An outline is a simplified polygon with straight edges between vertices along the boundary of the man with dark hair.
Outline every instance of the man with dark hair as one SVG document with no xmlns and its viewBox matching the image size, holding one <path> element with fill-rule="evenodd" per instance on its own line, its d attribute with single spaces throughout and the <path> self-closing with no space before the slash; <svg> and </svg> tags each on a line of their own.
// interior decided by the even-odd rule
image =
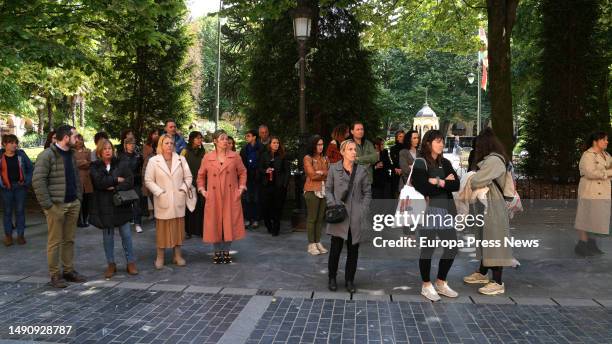
<svg viewBox="0 0 612 344">
<path fill-rule="evenodd" d="M 62 125 L 56 131 L 57 142 L 45 150 L 38 156 L 35 166 L 32 184 L 39 203 L 44 210 L 48 226 L 47 258 L 49 271 L 51 278 L 49 285 L 56 288 L 63 288 L 67 286 L 64 281 L 80 283 L 87 281 L 84 277 L 75 271 L 73 263 L 74 251 L 74 240 L 83 192 L 73 151 L 77 133 L 75 128 L 68 125 Z M 60 275 L 60 264 L 61 264 L 64 272 Z"/>
<path fill-rule="evenodd" d="M 243 195 L 243 204 L 245 219 L 245 228 L 258 228 L 259 212 L 259 189 L 258 162 L 262 148 L 262 144 L 257 141 L 257 132 L 254 130 L 250 130 L 245 134 L 246 145 L 241 149 L 240 154 L 244 165 L 247 169 L 247 190 Z"/>
<path fill-rule="evenodd" d="M 372 166 L 379 161 L 379 154 L 376 150 L 372 142 L 365 138 L 365 131 L 364 126 L 362 122 L 356 121 L 351 126 L 350 131 L 351 135 L 351 139 L 356 143 L 357 149 L 357 156 L 355 162 L 358 164 L 363 165 L 368 173 L 368 177 L 367 179 L 370 184 L 373 182 L 373 170 Z"/>
<path fill-rule="evenodd" d="M 27 188 L 31 185 L 33 165 L 24 150 L 18 149 L 19 140 L 15 135 L 9 134 L 2 137 L 2 149 L 0 149 L 0 192 L 2 196 L 4 211 L 4 217 L 3 221 L 5 234 L 4 242 L 5 246 L 11 246 L 13 243 L 13 212 L 15 212 L 16 222 L 15 226 L 17 231 L 17 244 L 22 245 L 26 243 L 24 235 L 25 229 L 25 211 L 24 206 L 27 193 Z"/>
<path fill-rule="evenodd" d="M 173 119 L 169 119 L 165 121 L 165 133 L 170 135 L 172 136 L 174 140 L 176 153 L 179 154 L 187 147 L 187 144 L 185 140 L 182 136 L 177 133 L 177 128 L 176 123 Z"/>
</svg>

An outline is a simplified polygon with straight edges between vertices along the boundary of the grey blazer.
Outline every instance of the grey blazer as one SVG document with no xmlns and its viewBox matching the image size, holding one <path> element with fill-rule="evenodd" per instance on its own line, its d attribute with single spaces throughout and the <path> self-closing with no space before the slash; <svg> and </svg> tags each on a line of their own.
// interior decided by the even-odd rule
<svg viewBox="0 0 612 344">
<path fill-rule="evenodd" d="M 368 181 L 368 175 L 365 167 L 361 165 L 357 165 L 354 171 L 355 175 L 352 189 L 350 190 L 345 205 L 348 213 L 348 217 L 343 222 L 334 224 L 327 224 L 327 234 L 347 239 L 350 227 L 353 245 L 359 243 L 367 230 L 369 209 L 371 198 L 371 185 Z M 325 185 L 326 199 L 326 204 L 329 206 L 340 204 L 342 196 L 348 188 L 350 177 L 344 171 L 342 160 L 330 165 L 327 181 Z"/>
<path fill-rule="evenodd" d="M 407 181 L 409 175 L 411 170 L 414 159 L 410 153 L 409 149 L 402 149 L 399 153 L 399 165 L 402 172 L 400 176 L 399 184 L 398 186 L 400 190 L 401 190 Z M 418 150 L 417 152 L 417 158 L 418 156 Z"/>
</svg>

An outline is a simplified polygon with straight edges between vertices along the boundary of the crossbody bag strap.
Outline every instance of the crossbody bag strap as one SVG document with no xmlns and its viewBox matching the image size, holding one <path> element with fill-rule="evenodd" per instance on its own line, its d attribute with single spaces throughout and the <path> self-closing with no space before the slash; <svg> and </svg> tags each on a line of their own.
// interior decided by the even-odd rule
<svg viewBox="0 0 612 344">
<path fill-rule="evenodd" d="M 354 163 L 353 166 L 352 172 L 350 178 L 347 192 L 346 193 L 342 198 L 341 200 L 344 204 L 345 203 L 352 188 L 356 173 L 357 173 L 357 164 Z"/>
</svg>

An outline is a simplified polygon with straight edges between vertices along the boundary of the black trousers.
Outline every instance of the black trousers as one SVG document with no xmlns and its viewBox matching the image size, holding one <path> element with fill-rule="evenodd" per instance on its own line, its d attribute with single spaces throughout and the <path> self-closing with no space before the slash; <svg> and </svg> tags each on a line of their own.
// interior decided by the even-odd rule
<svg viewBox="0 0 612 344">
<path fill-rule="evenodd" d="M 78 220 L 80 224 L 84 224 L 88 223 L 89 213 L 89 206 L 90 200 L 92 193 L 83 193 L 83 201 L 81 202 L 81 206 Z"/>
<path fill-rule="evenodd" d="M 281 187 L 265 185 L 261 190 L 262 198 L 262 203 L 264 222 L 269 232 L 273 234 L 278 234 L 280 231 L 280 219 L 282 214 L 286 193 L 286 188 Z"/>
<path fill-rule="evenodd" d="M 352 245 L 352 238 L 350 228 L 346 242 L 347 248 L 347 257 L 345 269 L 345 281 L 352 281 L 353 283 L 357 267 L 359 243 Z M 345 240 L 342 237 L 332 236 L 328 264 L 329 278 L 335 278 L 337 274 L 338 266 L 343 245 Z"/>
<path fill-rule="evenodd" d="M 443 281 L 446 281 L 447 275 L 453 263 L 458 251 L 457 246 L 452 249 L 445 247 L 441 258 L 439 262 L 437 278 Z M 431 260 L 436 247 L 422 247 L 420 254 L 419 266 L 421 277 L 423 282 L 430 282 Z M 421 237 L 425 237 L 429 240 L 435 240 L 437 236 L 442 240 L 457 240 L 456 230 L 452 229 L 422 229 L 418 232 Z"/>
</svg>

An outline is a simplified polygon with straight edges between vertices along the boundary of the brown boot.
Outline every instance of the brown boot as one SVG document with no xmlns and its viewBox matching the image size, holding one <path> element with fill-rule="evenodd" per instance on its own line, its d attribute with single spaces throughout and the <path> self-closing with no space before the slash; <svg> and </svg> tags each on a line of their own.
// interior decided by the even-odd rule
<svg viewBox="0 0 612 344">
<path fill-rule="evenodd" d="M 17 239 L 17 243 L 18 245 L 22 245 L 26 244 L 26 240 L 25 240 L 24 236 L 18 236 Z"/>
<path fill-rule="evenodd" d="M 116 269 L 116 264 L 114 263 L 109 263 L 107 268 L 104 274 L 105 279 L 109 279 L 113 277 L 117 270 Z"/>
<path fill-rule="evenodd" d="M 13 244 L 13 240 L 12 235 L 6 235 L 5 233 L 4 244 L 4 245 L 8 247 L 8 246 L 12 246 Z"/>
<path fill-rule="evenodd" d="M 135 263 L 132 262 L 127 264 L 127 273 L 130 275 L 137 275 L 138 273 L 138 271 L 136 267 Z"/>
<path fill-rule="evenodd" d="M 55 274 L 57 275 L 52 275 L 51 278 L 50 282 L 48 282 L 48 285 L 55 288 L 66 288 L 67 286 L 67 284 L 61 279 L 59 274 Z"/>
</svg>

